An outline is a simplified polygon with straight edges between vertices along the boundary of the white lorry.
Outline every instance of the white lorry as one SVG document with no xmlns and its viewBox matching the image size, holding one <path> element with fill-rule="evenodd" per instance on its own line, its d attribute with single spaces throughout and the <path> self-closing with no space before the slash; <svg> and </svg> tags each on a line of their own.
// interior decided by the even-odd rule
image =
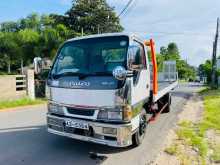
<svg viewBox="0 0 220 165">
<path fill-rule="evenodd" d="M 162 112 L 170 112 L 171 97 L 170 93 L 177 85 L 177 79 L 176 77 L 171 80 L 166 79 L 158 81 L 157 64 L 153 40 L 147 42 L 133 35 L 118 33 L 104 34 L 87 36 L 69 40 L 60 47 L 49 74 L 47 82 L 48 108 L 47 121 L 48 131 L 51 133 L 76 139 L 86 141 L 117 147 L 125 147 L 133 144 L 140 145 L 146 132 L 146 128 L 148 123 L 153 120 Z M 147 46 L 151 52 L 151 60 L 149 60 L 147 52 Z M 152 63 L 152 72 L 151 74 L 150 63 Z"/>
</svg>

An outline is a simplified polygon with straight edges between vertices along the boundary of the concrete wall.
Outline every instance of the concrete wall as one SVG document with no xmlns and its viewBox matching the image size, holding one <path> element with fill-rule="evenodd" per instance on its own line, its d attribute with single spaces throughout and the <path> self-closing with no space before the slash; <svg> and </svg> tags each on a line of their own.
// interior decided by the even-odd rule
<svg viewBox="0 0 220 165">
<path fill-rule="evenodd" d="M 23 97 L 25 97 L 27 94 L 26 89 L 22 90 L 17 90 L 18 85 L 16 85 L 16 77 L 18 76 L 14 75 L 8 75 L 6 76 L 0 76 L 0 101 L 3 100 L 13 99 L 17 99 Z M 19 81 L 18 79 L 17 81 Z"/>
</svg>

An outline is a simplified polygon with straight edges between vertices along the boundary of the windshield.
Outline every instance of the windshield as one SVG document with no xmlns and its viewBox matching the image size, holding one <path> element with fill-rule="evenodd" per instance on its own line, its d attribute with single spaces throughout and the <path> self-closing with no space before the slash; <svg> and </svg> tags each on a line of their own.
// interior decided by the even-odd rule
<svg viewBox="0 0 220 165">
<path fill-rule="evenodd" d="M 59 77 L 66 75 L 110 75 L 116 66 L 124 66 L 125 68 L 128 43 L 128 37 L 124 36 L 119 36 L 115 37 L 105 37 L 86 39 L 71 41 L 64 44 L 60 50 L 56 59 L 51 73 L 54 78 Z"/>
</svg>

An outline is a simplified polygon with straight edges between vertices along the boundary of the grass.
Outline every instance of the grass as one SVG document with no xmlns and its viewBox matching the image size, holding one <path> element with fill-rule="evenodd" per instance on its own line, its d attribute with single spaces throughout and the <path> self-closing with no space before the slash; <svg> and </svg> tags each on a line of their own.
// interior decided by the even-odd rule
<svg viewBox="0 0 220 165">
<path fill-rule="evenodd" d="M 213 144 L 206 136 L 206 132 L 209 130 L 213 130 L 216 132 L 220 133 L 220 90 L 212 90 L 206 87 L 199 91 L 197 92 L 203 97 L 204 101 L 204 111 L 202 120 L 197 123 L 193 123 L 188 121 L 184 121 L 179 124 L 179 128 L 176 132 L 178 139 L 182 141 L 183 146 L 188 146 L 197 152 L 200 164 L 206 164 L 206 161 L 210 159 L 214 162 L 220 163 L 220 144 Z M 165 152 L 169 153 L 172 155 L 181 156 L 176 152 L 176 148 L 174 143 L 172 146 L 166 149 Z M 208 155 L 208 153 L 211 149 L 213 151 L 211 155 Z"/>
<path fill-rule="evenodd" d="M 31 100 L 33 99 L 28 98 L 24 97 L 26 98 L 22 98 L 17 100 L 1 101 L 0 102 L 0 111 L 1 109 L 12 108 L 21 106 L 32 105 L 41 104 L 45 103 L 45 100 L 41 99 Z"/>
<path fill-rule="evenodd" d="M 216 163 L 220 163 L 220 145 L 219 144 L 212 147 L 213 150 L 213 153 L 211 155 L 211 160 Z"/>
<path fill-rule="evenodd" d="M 204 160 L 207 155 L 208 149 L 208 145 L 206 141 L 203 136 L 202 137 L 199 131 L 198 132 L 198 127 L 196 127 L 200 125 L 195 125 L 191 122 L 183 122 L 179 124 L 181 129 L 177 130 L 177 135 L 179 138 L 180 139 L 184 141 L 186 145 L 192 146 L 194 150 L 198 151 L 199 154 Z"/>
<path fill-rule="evenodd" d="M 202 134 L 203 134 L 209 129 L 213 129 L 219 132 L 220 132 L 220 90 L 208 90 L 202 93 L 202 94 L 204 98 L 204 109 L 205 107 L 204 116 L 202 122 L 200 123 L 200 127 L 199 127 Z"/>
<path fill-rule="evenodd" d="M 178 146 L 174 144 L 169 147 L 165 149 L 165 152 L 171 155 L 176 155 L 178 151 L 177 147 Z"/>
</svg>

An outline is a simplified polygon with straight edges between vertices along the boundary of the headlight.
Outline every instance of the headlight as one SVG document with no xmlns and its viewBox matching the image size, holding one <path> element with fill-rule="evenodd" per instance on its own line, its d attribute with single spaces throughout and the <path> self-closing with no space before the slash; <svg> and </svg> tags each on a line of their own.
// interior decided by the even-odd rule
<svg viewBox="0 0 220 165">
<path fill-rule="evenodd" d="M 107 109 L 105 110 L 100 110 L 98 115 L 98 119 L 103 120 L 122 120 L 123 118 L 122 111 L 115 109 Z"/>
<path fill-rule="evenodd" d="M 57 105 L 58 104 L 49 103 L 48 106 L 48 112 L 51 113 L 62 115 L 64 115 L 63 106 Z"/>
</svg>

